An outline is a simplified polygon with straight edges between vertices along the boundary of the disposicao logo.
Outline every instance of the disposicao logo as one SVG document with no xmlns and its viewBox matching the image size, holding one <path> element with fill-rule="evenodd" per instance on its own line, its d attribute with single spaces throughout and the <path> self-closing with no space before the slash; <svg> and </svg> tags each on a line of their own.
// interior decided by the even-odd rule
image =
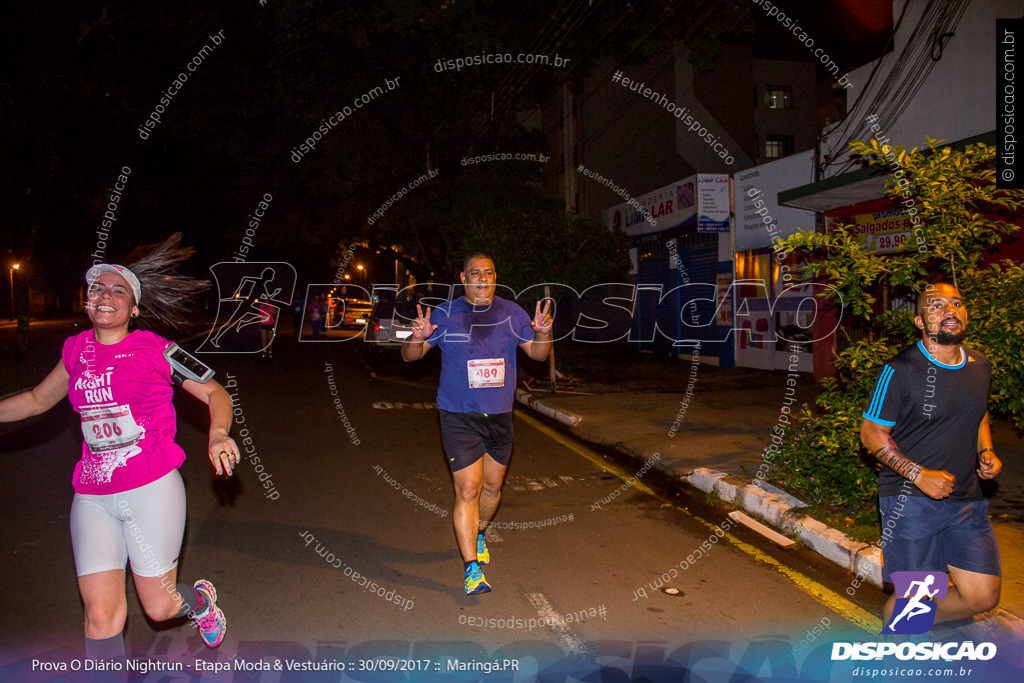
<svg viewBox="0 0 1024 683">
<path fill-rule="evenodd" d="M 893 572 L 891 575 L 897 596 L 902 595 L 896 599 L 892 618 L 883 630 L 881 634 L 924 634 L 933 626 L 937 605 L 936 600 L 945 600 L 949 583 L 947 575 L 941 572 L 908 571 L 906 572 Z"/>
<path fill-rule="evenodd" d="M 894 634 L 915 635 L 927 633 L 933 625 L 937 608 L 936 600 L 944 600 L 949 586 L 948 576 L 941 572 L 895 572 L 891 574 L 897 597 L 891 619 L 881 634 Z M 989 642 L 975 644 L 971 641 L 938 643 L 926 642 L 865 642 L 855 643 L 837 642 L 832 645 L 831 660 L 876 660 L 892 655 L 901 660 L 933 660 L 953 661 L 964 659 L 975 661 L 992 659 L 997 653 L 996 644 Z"/>
<path fill-rule="evenodd" d="M 925 642 L 921 643 L 907 642 L 902 643 L 888 642 L 860 642 L 856 643 L 840 642 L 833 643 L 831 660 L 879 660 L 887 656 L 896 656 L 898 660 L 937 661 L 956 661 L 964 659 L 971 661 L 986 661 L 994 658 L 998 650 L 994 643 L 986 642 L 975 644 L 971 641 L 941 643 Z"/>
</svg>

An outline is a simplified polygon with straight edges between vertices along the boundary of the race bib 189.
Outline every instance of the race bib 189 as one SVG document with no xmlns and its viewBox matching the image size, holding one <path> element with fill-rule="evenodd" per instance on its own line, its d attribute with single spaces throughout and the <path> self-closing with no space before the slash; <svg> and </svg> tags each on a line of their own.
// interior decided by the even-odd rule
<svg viewBox="0 0 1024 683">
<path fill-rule="evenodd" d="M 469 388 L 501 387 L 504 385 L 505 367 L 505 361 L 502 357 L 495 359 L 480 359 L 467 361 Z"/>
</svg>

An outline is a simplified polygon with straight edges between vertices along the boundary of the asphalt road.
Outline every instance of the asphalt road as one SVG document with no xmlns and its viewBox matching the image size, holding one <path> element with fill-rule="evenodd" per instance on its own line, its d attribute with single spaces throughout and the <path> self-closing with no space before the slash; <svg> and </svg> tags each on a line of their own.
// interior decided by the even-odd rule
<svg viewBox="0 0 1024 683">
<path fill-rule="evenodd" d="M 133 656 L 163 660 L 228 662 L 235 656 L 251 661 L 267 656 L 307 660 L 332 655 L 355 664 L 363 657 L 432 658 L 447 656 L 475 662 L 510 657 L 526 668 L 561 662 L 660 662 L 683 646 L 689 658 L 703 647 L 715 657 L 738 663 L 758 642 L 797 647 L 816 626 L 833 638 L 865 636 L 822 592 L 845 596 L 851 578 L 801 551 L 773 551 L 749 531 L 733 526 L 727 532 L 740 542 L 718 541 L 713 525 L 728 523 L 725 512 L 655 486 L 660 498 L 645 492 L 646 474 L 632 487 L 609 471 L 615 464 L 533 417 L 517 415 L 515 448 L 486 573 L 494 591 L 478 597 L 462 594 L 462 567 L 451 526 L 451 481 L 443 454 L 435 409 L 436 362 L 371 372 L 363 362 L 359 341 L 300 345 L 280 338 L 273 359 L 232 353 L 208 359 L 236 399 L 235 439 L 248 435 L 254 453 L 241 463 L 233 480 L 214 480 L 205 456 L 206 406 L 177 391 L 179 442 L 190 456 L 181 470 L 188 490 L 188 525 L 180 569 L 181 580 L 211 579 L 229 621 L 226 639 L 217 651 L 207 651 L 189 624 L 152 625 L 130 592 L 127 638 Z M 81 616 L 68 533 L 71 476 L 81 439 L 75 415 L 64 402 L 46 415 L 0 429 L 0 465 L 4 604 L 0 634 L 6 653 L 57 661 L 81 649 Z M 877 590 L 865 586 L 852 599 L 876 615 L 882 600 Z"/>
</svg>

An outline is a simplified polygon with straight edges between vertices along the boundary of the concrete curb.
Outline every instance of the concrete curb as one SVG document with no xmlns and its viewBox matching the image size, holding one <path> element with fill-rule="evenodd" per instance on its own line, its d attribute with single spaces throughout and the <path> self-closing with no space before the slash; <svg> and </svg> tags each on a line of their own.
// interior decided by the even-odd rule
<svg viewBox="0 0 1024 683">
<path fill-rule="evenodd" d="M 582 421 L 584 417 L 570 412 L 554 409 L 542 403 L 531 394 L 522 389 L 517 388 L 515 394 L 517 402 L 573 428 L 577 427 Z"/>
<path fill-rule="evenodd" d="M 662 459 L 655 467 L 705 493 L 713 493 L 722 500 L 757 517 L 784 534 L 797 537 L 804 545 L 855 576 L 857 580 L 883 588 L 881 548 L 869 544 L 852 540 L 840 531 L 798 511 L 805 505 L 800 501 L 780 488 L 773 492 L 744 478 L 708 468 L 697 468 L 684 475 L 678 475 L 664 468 Z M 583 416 L 548 406 L 528 392 L 517 388 L 515 400 L 576 430 L 583 421 Z M 991 622 L 998 623 L 1024 637 L 1024 620 L 998 607 L 981 620 L 976 618 L 976 624 Z M 641 457 L 624 443 L 618 443 L 617 449 L 634 457 Z"/>
<path fill-rule="evenodd" d="M 838 530 L 798 511 L 804 504 L 780 488 L 773 492 L 740 477 L 708 468 L 697 468 L 684 475 L 678 475 L 664 468 L 662 459 L 655 467 L 705 493 L 713 493 L 725 502 L 740 508 L 764 521 L 784 534 L 795 536 L 806 546 L 855 576 L 857 580 L 883 588 L 881 549 L 870 544 L 854 541 Z M 1013 633 L 1018 638 L 1024 638 L 1024 620 L 1000 607 L 975 617 L 969 627 L 977 630 L 979 636 L 993 637 L 990 634 L 1001 628 Z M 522 389 L 516 389 L 516 399 L 519 403 L 575 429 L 583 422 L 583 416 L 566 411 L 552 408 Z M 1014 654 L 1024 663 L 1024 653 L 1019 642 L 1010 642 L 1006 644 L 1013 647 Z M 639 456 L 623 442 L 615 446 L 633 457 Z"/>
<path fill-rule="evenodd" d="M 688 475 L 680 476 L 681 480 L 706 493 L 713 493 L 721 499 L 758 517 L 785 534 L 796 537 L 805 545 L 830 561 L 877 587 L 882 588 L 881 549 L 869 544 L 852 540 L 841 532 L 809 516 L 799 514 L 799 508 L 782 495 L 772 493 L 741 478 L 706 468 L 697 468 Z"/>
<path fill-rule="evenodd" d="M 798 501 L 790 495 L 773 493 L 742 478 L 706 468 L 697 468 L 688 474 L 679 476 L 680 480 L 705 493 L 713 493 L 724 501 L 761 519 L 784 534 L 797 537 L 802 543 L 822 556 L 865 581 L 882 588 L 881 550 L 877 547 L 850 539 L 843 533 L 799 512 Z M 521 388 L 516 390 L 516 400 L 521 404 L 550 417 L 572 428 L 578 428 L 584 419 L 580 415 L 552 408 Z M 659 462 L 658 468 L 670 475 L 676 474 L 661 467 Z"/>
</svg>

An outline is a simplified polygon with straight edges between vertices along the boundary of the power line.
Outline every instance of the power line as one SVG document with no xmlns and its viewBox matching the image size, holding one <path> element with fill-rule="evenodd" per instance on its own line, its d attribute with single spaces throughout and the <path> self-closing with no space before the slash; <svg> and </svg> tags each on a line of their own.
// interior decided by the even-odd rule
<svg viewBox="0 0 1024 683">
<path fill-rule="evenodd" d="M 865 114 L 878 112 L 878 118 L 874 123 L 884 130 L 891 130 L 905 111 L 934 68 L 933 52 L 936 39 L 951 35 L 962 18 L 970 0 L 930 0 L 900 54 L 869 101 L 864 100 L 884 60 L 884 56 L 879 58 L 866 85 L 844 119 L 845 125 L 828 135 L 840 141 L 831 148 L 823 158 L 823 168 L 837 166 L 833 175 L 838 175 L 858 163 L 858 159 L 846 159 L 838 156 L 851 140 L 870 137 L 872 127 L 865 121 Z M 910 3 L 907 1 L 892 35 L 897 33 Z"/>
</svg>

